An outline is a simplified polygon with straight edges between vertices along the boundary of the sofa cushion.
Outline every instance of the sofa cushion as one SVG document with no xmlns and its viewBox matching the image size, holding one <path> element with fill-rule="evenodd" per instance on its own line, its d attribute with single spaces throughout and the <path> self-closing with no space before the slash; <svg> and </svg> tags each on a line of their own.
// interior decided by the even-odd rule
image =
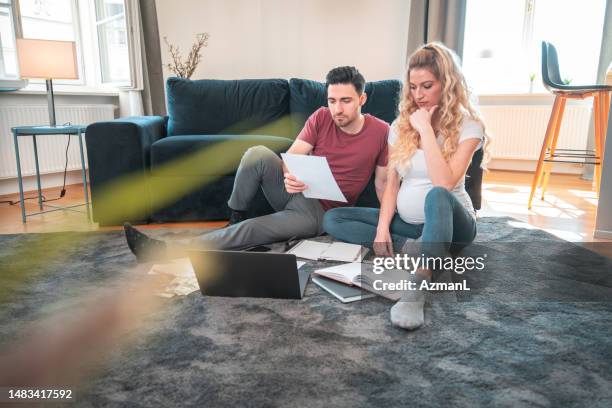
<svg viewBox="0 0 612 408">
<path fill-rule="evenodd" d="M 322 106 L 327 106 L 327 95 L 325 84 L 320 82 L 309 80 L 292 78 L 289 82 L 290 94 L 290 106 L 293 132 L 297 135 L 301 130 L 309 116 Z M 365 91 L 367 95 L 367 100 L 362 109 L 362 113 L 368 113 L 390 123 L 394 120 L 397 115 L 402 85 L 400 81 L 396 80 L 382 80 L 384 81 L 366 82 Z"/>
<path fill-rule="evenodd" d="M 364 113 L 368 113 L 391 124 L 398 114 L 398 107 L 401 95 L 402 83 L 398 80 L 382 80 L 380 81 L 370 82 L 366 83 L 365 90 L 367 96 L 367 100 L 362 110 Z"/>
<path fill-rule="evenodd" d="M 276 136 L 258 135 L 183 135 L 181 136 L 170 136 L 157 141 L 151 146 L 151 173 L 156 176 L 218 176 L 234 174 L 242 156 L 249 147 L 260 145 L 264 145 L 276 152 L 285 152 L 292 143 L 291 139 Z"/>
<path fill-rule="evenodd" d="M 193 80 L 172 77 L 167 80 L 166 89 L 169 118 L 168 127 L 168 135 L 221 134 L 233 134 L 256 133 L 259 128 L 276 122 L 282 118 L 287 122 L 289 110 L 289 92 L 288 81 L 281 79 L 234 80 Z M 276 126 L 274 135 L 287 136 L 291 133 L 288 125 L 286 126 Z M 271 134 L 267 129 L 265 134 Z"/>
</svg>

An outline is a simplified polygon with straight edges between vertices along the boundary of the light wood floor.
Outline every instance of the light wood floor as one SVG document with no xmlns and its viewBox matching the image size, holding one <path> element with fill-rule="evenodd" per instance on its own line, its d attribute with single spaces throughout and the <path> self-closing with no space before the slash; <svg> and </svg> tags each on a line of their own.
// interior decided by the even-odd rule
<svg viewBox="0 0 612 408">
<path fill-rule="evenodd" d="M 582 180 L 577 176 L 563 175 L 552 175 L 544 202 L 536 196 L 532 210 L 528 210 L 526 205 L 529 193 L 532 174 L 528 173 L 500 171 L 490 171 L 485 174 L 483 189 L 484 207 L 479 213 L 482 216 L 509 216 L 517 219 L 517 225 L 528 225 L 545 230 L 563 239 L 571 241 L 603 241 L 593 239 L 596 213 L 597 199 L 590 182 Z M 69 231 L 104 230 L 120 229 L 121 227 L 100 227 L 95 223 L 89 222 L 82 206 L 77 209 L 84 212 L 59 211 L 28 217 L 26 225 L 21 222 L 21 214 L 19 205 L 10 205 L 3 202 L 0 206 L 0 234 Z M 83 202 L 83 191 L 81 185 L 72 185 L 67 188 L 67 196 L 51 204 L 60 205 L 71 205 Z M 146 229 L 177 227 L 218 227 L 226 222 L 197 222 L 147 225 L 142 227 Z M 59 197 L 59 188 L 43 190 L 44 195 L 49 199 Z M 27 212 L 38 212 L 37 200 L 27 200 L 26 205 Z M 18 200 L 18 194 L 0 197 L 0 201 L 9 200 Z M 27 192 L 26 197 L 34 197 L 36 192 Z"/>
</svg>

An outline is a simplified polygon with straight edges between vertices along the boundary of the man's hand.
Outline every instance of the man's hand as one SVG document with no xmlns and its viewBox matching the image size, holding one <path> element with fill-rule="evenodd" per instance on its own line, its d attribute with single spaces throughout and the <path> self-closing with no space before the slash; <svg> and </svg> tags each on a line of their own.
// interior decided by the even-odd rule
<svg viewBox="0 0 612 408">
<path fill-rule="evenodd" d="M 293 194 L 302 192 L 308 188 L 304 183 L 296 179 L 296 177 L 291 174 L 287 172 L 284 175 L 284 182 L 285 188 L 288 193 Z"/>
<path fill-rule="evenodd" d="M 393 245 L 390 232 L 388 230 L 378 231 L 373 243 L 373 247 L 374 251 L 377 256 L 393 256 L 394 254 Z"/>
</svg>

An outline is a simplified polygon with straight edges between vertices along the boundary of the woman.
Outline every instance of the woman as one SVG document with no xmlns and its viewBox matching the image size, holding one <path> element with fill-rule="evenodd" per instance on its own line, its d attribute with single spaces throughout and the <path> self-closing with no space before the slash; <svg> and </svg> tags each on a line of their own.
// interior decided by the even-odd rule
<svg viewBox="0 0 612 408">
<path fill-rule="evenodd" d="M 388 143 L 390 148 L 387 182 L 380 209 L 370 208 L 339 208 L 328 211 L 324 219 L 324 230 L 337 239 L 355 243 L 374 242 L 374 250 L 378 256 L 392 256 L 395 247 L 400 247 L 409 239 L 418 239 L 426 256 L 448 256 L 451 245 L 468 244 L 474 240 L 476 233 L 476 214 L 464 185 L 464 177 L 473 155 L 483 144 L 486 139 L 483 123 L 470 101 L 469 91 L 454 53 L 441 43 L 430 43 L 419 48 L 410 58 L 398 116 L 391 126 Z M 423 324 L 424 292 L 410 290 L 391 309 L 392 324 L 408 329 L 416 329 Z M 417 289 L 423 280 L 431 281 L 432 271 L 421 267 L 413 276 Z"/>
</svg>

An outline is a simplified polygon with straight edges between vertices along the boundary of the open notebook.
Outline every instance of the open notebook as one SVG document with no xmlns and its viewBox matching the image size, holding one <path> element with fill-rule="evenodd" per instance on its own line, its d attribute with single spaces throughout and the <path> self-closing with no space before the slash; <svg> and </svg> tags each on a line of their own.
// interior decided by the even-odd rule
<svg viewBox="0 0 612 408">
<path fill-rule="evenodd" d="M 409 272 L 402 270 L 388 270 L 381 274 L 374 274 L 372 270 L 372 265 L 356 262 L 352 262 L 331 267 L 314 270 L 314 274 L 322 276 L 343 283 L 347 285 L 356 286 L 384 297 L 393 300 L 399 300 L 404 292 L 400 291 L 380 290 L 374 289 L 374 284 L 376 280 L 387 283 L 394 282 L 399 282 L 409 278 Z"/>
<path fill-rule="evenodd" d="M 341 282 L 348 285 L 361 287 L 362 277 L 362 264 L 358 262 L 353 262 L 315 270 L 314 273 L 321 276 Z"/>
<path fill-rule="evenodd" d="M 314 260 L 339 261 L 342 262 L 360 262 L 362 258 L 368 250 L 360 245 L 339 242 L 327 243 L 308 240 L 303 240 L 288 251 L 286 253 L 293 254 L 299 258 Z"/>
</svg>

